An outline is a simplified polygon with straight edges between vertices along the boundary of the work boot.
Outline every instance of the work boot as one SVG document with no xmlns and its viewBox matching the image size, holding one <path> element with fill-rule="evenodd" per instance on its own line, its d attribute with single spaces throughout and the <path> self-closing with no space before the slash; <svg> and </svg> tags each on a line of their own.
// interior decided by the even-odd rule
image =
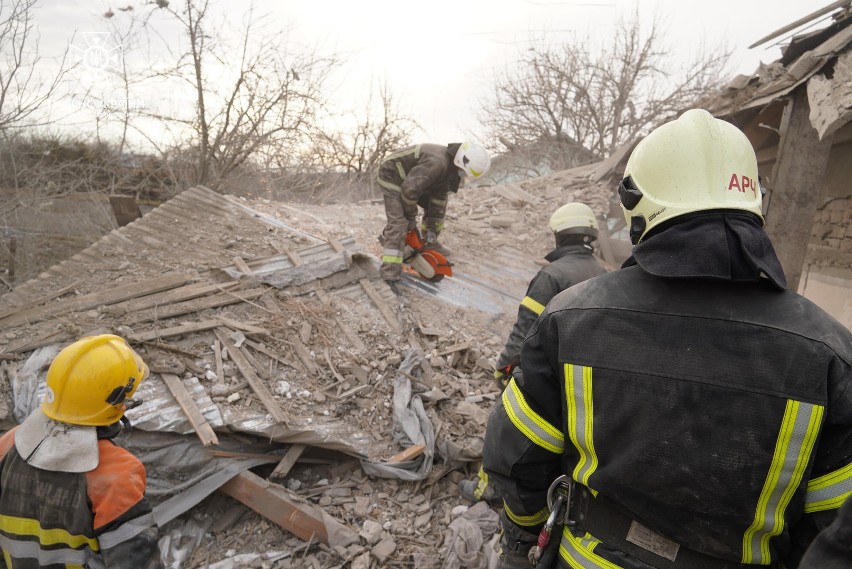
<svg viewBox="0 0 852 569">
<path fill-rule="evenodd" d="M 461 497 L 471 502 L 486 501 L 490 502 L 498 499 L 494 491 L 493 486 L 489 484 L 485 481 L 479 478 L 463 480 L 458 483 L 459 493 Z"/>
<path fill-rule="evenodd" d="M 386 283 L 393 293 L 398 297 L 402 295 L 401 284 L 401 280 L 387 280 Z"/>
</svg>

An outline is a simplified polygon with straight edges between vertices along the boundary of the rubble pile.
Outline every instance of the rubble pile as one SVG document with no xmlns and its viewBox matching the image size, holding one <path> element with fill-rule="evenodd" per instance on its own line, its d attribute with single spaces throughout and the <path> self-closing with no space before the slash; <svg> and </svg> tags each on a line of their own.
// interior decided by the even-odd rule
<svg viewBox="0 0 852 569">
<path fill-rule="evenodd" d="M 487 417 L 499 392 L 489 377 L 526 287 L 553 241 L 545 225 L 553 209 L 574 197 L 567 186 L 464 188 L 450 203 L 444 242 L 456 252 L 457 276 L 433 286 L 407 274 L 399 297 L 378 278 L 378 236 L 385 221 L 380 201 L 332 206 L 246 201 L 195 187 L 1 298 L 0 421 L 9 429 L 38 404 L 47 364 L 60 347 L 83 335 L 108 332 L 125 336 L 149 364 L 153 374 L 137 392 L 145 403 L 127 413 L 136 428 L 120 440 L 147 464 L 150 497 L 162 532 L 161 548 L 172 568 L 280 567 L 485 567 L 487 544 L 496 533 L 496 511 L 487 504 L 472 505 L 459 497 L 456 484 L 477 469 Z M 597 197 L 593 186 L 585 201 L 602 211 L 609 197 Z"/>
</svg>

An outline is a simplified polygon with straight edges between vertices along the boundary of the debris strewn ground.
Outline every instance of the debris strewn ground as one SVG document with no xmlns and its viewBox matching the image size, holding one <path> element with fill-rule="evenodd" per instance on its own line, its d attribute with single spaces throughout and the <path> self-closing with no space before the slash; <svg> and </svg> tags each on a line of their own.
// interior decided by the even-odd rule
<svg viewBox="0 0 852 569">
<path fill-rule="evenodd" d="M 37 403 L 46 365 L 59 346 L 87 333 L 110 332 L 126 336 L 151 365 L 153 376 L 139 391 L 146 403 L 129 413 L 137 428 L 124 440 L 148 465 L 151 497 L 162 525 L 162 547 L 171 568 L 254 567 L 486 567 L 485 551 L 496 530 L 496 510 L 485 504 L 474 506 L 459 497 L 456 484 L 477 470 L 486 419 L 499 393 L 491 381 L 491 366 L 502 347 L 527 284 L 553 243 L 546 224 L 551 212 L 564 202 L 579 198 L 603 213 L 610 197 L 591 181 L 584 194 L 559 183 L 461 190 L 450 203 L 444 242 L 456 253 L 456 276 L 434 286 L 409 275 L 398 298 L 375 273 L 384 214 L 380 201 L 330 205 L 281 203 L 221 196 L 202 188 L 192 189 L 0 299 L 2 375 L 0 418 L 8 429 Z"/>
</svg>

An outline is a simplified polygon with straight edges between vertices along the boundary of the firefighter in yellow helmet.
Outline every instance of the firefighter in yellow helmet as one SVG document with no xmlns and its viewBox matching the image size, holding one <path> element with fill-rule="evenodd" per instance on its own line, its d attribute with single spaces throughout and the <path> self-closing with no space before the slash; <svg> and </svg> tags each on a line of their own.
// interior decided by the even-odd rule
<svg viewBox="0 0 852 569">
<path fill-rule="evenodd" d="M 852 332 L 786 285 L 784 274 L 764 228 L 756 155 L 746 136 L 736 127 L 696 108 L 654 130 L 634 148 L 618 191 L 635 248 L 621 269 L 574 286 L 552 299 L 525 338 L 520 363 L 487 423 L 483 467 L 504 500 L 501 568 L 531 567 L 529 558 L 538 559 L 540 568 L 723 569 L 746 566 L 795 567 L 814 535 L 832 521 L 852 486 Z"/>
<path fill-rule="evenodd" d="M 82 338 L 60 351 L 49 366 L 43 403 L 20 424 L 0 438 L 0 546 L 8 568 L 61 567 L 106 567 L 110 569 L 152 569 L 162 567 L 151 508 L 145 497 L 146 475 L 144 467 L 138 459 L 111 440 L 120 432 L 129 399 L 148 374 L 148 367 L 123 338 L 109 334 Z"/>
<path fill-rule="evenodd" d="M 381 275 L 386 282 L 395 283 L 401 279 L 406 232 L 417 226 L 418 206 L 424 210 L 421 227 L 424 237 L 425 246 L 449 257 L 451 252 L 437 240 L 443 228 L 449 194 L 457 192 L 463 180 L 474 181 L 484 176 L 490 167 L 491 159 L 485 148 L 477 144 L 465 142 L 446 145 L 420 144 L 399 150 L 385 157 L 378 168 L 377 181 L 383 192 L 387 223 L 380 238 L 383 248 Z"/>
<path fill-rule="evenodd" d="M 550 263 L 543 267 L 530 282 L 525 296 L 520 304 L 516 320 L 495 366 L 494 379 L 500 389 L 504 389 L 520 359 L 521 346 L 528 331 L 544 308 L 556 294 L 574 285 L 607 272 L 605 266 L 594 254 L 594 243 L 597 239 L 599 230 L 598 222 L 593 210 L 587 205 L 577 201 L 561 205 L 552 215 L 549 221 L 549 227 L 554 237 L 556 247 L 544 257 Z M 477 479 L 460 481 L 459 488 L 461 496 L 471 501 L 490 500 L 494 498 L 494 489 L 489 483 L 486 475 L 480 468 Z"/>
</svg>

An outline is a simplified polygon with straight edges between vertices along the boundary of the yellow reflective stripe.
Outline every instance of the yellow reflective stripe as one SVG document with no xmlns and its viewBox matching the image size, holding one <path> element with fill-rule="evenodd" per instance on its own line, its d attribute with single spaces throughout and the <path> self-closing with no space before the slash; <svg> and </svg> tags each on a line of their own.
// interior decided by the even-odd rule
<svg viewBox="0 0 852 569">
<path fill-rule="evenodd" d="M 579 453 L 579 459 L 572 475 L 575 480 L 585 486 L 589 487 L 589 479 L 598 466 L 598 458 L 594 449 L 593 434 L 594 410 L 592 392 L 592 367 L 580 366 L 565 363 L 564 368 L 566 397 L 568 414 L 567 421 L 568 431 L 570 439 Z"/>
<path fill-rule="evenodd" d="M 470 167 L 469 168 L 469 169 L 471 173 L 474 178 L 477 178 L 482 175 L 482 173 L 477 171 Z"/>
<path fill-rule="evenodd" d="M 537 315 L 541 314 L 545 308 L 545 305 L 543 305 L 529 296 L 527 296 L 521 301 L 520 305 L 530 310 Z"/>
<path fill-rule="evenodd" d="M 569 567 L 576 569 L 622 569 L 622 567 L 611 562 L 595 554 L 594 549 L 601 542 L 586 532 L 583 538 L 573 535 L 566 525 L 563 529 L 559 550 L 559 554 Z"/>
<path fill-rule="evenodd" d="M 852 494 L 852 462 L 850 464 L 840 469 L 815 478 L 808 483 L 804 511 L 808 513 L 840 508 L 843 504 Z"/>
<path fill-rule="evenodd" d="M 532 515 L 526 516 L 516 514 L 504 503 L 504 511 L 512 522 L 519 526 L 526 527 L 531 527 L 539 525 L 547 521 L 551 511 L 546 507 Z"/>
<path fill-rule="evenodd" d="M 403 262 L 403 258 L 401 256 L 397 256 L 383 255 L 382 258 L 382 262 L 388 264 L 400 264 Z"/>
<path fill-rule="evenodd" d="M 401 194 L 402 200 L 403 202 L 407 204 L 412 205 L 417 204 L 417 200 L 415 199 L 411 199 L 406 196 L 404 192 Z"/>
<path fill-rule="evenodd" d="M 397 171 L 399 174 L 402 180 L 403 180 L 407 177 L 407 173 L 405 171 L 401 162 L 397 161 L 395 164 Z"/>
<path fill-rule="evenodd" d="M 445 205 L 448 201 L 445 199 L 439 199 L 431 198 L 431 203 L 441 206 Z"/>
<path fill-rule="evenodd" d="M 421 146 L 422 145 L 418 144 L 414 147 L 414 155 L 415 159 L 419 159 L 420 156 Z"/>
<path fill-rule="evenodd" d="M 396 160 L 407 156 L 412 155 L 416 158 L 419 158 L 420 150 L 420 145 L 415 146 L 406 148 L 386 156 L 381 162 L 386 162 L 392 160 Z"/>
<path fill-rule="evenodd" d="M 387 181 L 380 178 L 377 179 L 379 185 L 389 190 L 401 193 L 401 186 Z"/>
<path fill-rule="evenodd" d="M 564 449 L 564 434 L 531 409 L 513 378 L 509 383 L 502 396 L 503 407 L 512 423 L 525 437 L 538 446 L 552 453 L 561 454 Z"/>
<path fill-rule="evenodd" d="M 800 484 L 816 442 L 822 421 L 824 407 L 788 400 L 779 433 L 771 465 L 757 505 L 754 522 L 744 534 L 742 564 L 769 565 L 772 561 L 768 544 L 771 538 L 781 534 L 784 528 L 784 513 L 793 495 Z"/>
<path fill-rule="evenodd" d="M 0 515 L 0 531 L 10 534 L 28 537 L 37 537 L 41 546 L 54 546 L 60 544 L 76 549 L 87 546 L 94 551 L 99 551 L 99 543 L 97 538 L 89 538 L 83 535 L 75 535 L 62 528 L 44 529 L 37 520 L 26 518 L 4 515 Z"/>
</svg>

